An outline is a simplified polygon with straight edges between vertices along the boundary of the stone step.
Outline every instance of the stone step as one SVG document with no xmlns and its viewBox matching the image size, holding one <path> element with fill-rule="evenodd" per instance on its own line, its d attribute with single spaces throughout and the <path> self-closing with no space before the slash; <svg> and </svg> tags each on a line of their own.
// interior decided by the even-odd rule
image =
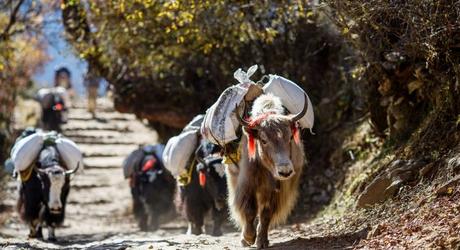
<svg viewBox="0 0 460 250">
<path fill-rule="evenodd" d="M 121 167 L 119 166 L 116 168 L 111 169 L 95 168 L 85 168 L 84 171 L 78 173 L 71 178 L 71 183 L 72 187 L 75 187 L 85 189 L 93 188 L 110 186 L 115 185 L 124 179 Z"/>
<path fill-rule="evenodd" d="M 71 109 L 76 110 L 78 110 L 84 112 L 88 112 L 86 104 L 81 104 L 77 103 L 72 105 Z M 114 108 L 111 106 L 105 106 L 99 105 L 98 107 L 97 105 L 96 111 L 112 112 L 116 112 Z"/>
<path fill-rule="evenodd" d="M 67 137 L 72 140 L 78 141 L 85 144 L 107 144 L 111 142 L 116 145 L 123 144 L 123 145 L 130 144 L 141 145 L 150 144 L 157 141 L 157 136 L 154 132 L 146 130 L 142 130 L 136 129 L 135 131 L 129 132 L 125 132 L 109 130 L 100 130 L 64 131 L 63 134 Z"/>
<path fill-rule="evenodd" d="M 97 112 L 96 115 L 96 119 L 92 118 L 92 115 L 88 113 L 79 112 L 78 110 L 70 110 L 69 115 L 68 117 L 69 121 L 75 120 L 86 121 L 132 121 L 136 120 L 136 119 L 135 115 L 129 114 L 124 114 L 108 112 Z"/>
<path fill-rule="evenodd" d="M 101 131 L 124 131 L 114 126 L 88 126 L 84 127 L 78 126 L 67 126 L 63 128 L 64 134 L 65 132 L 76 131 L 86 131 L 90 130 L 90 131 L 94 130 Z M 125 130 L 128 131 L 130 130 Z"/>
<path fill-rule="evenodd" d="M 113 157 L 89 157 L 84 159 L 84 164 L 86 168 L 121 168 L 122 163 L 125 158 L 124 156 L 115 156 Z"/>
<path fill-rule="evenodd" d="M 101 138 L 81 137 L 70 137 L 68 138 L 78 144 L 83 144 L 104 145 L 130 145 L 138 143 L 129 138 Z"/>
<path fill-rule="evenodd" d="M 105 145 L 83 144 L 79 144 L 78 146 L 83 153 L 84 157 L 99 157 L 120 156 L 126 156 L 139 147 L 135 144 L 129 145 Z"/>
<path fill-rule="evenodd" d="M 84 131 L 64 131 L 63 133 L 66 137 L 73 138 L 91 138 L 96 140 L 100 139 L 113 138 L 120 138 L 126 135 L 127 134 L 119 131 L 110 131 L 90 130 L 86 130 Z"/>
<path fill-rule="evenodd" d="M 100 130 L 104 129 L 111 130 L 117 130 L 124 131 L 129 130 L 129 127 L 132 127 L 133 121 L 127 121 L 119 120 L 115 121 L 109 120 L 90 120 L 86 121 L 78 120 L 72 120 L 63 126 L 62 125 L 63 130 L 69 129 L 72 130 L 80 129 L 81 130 Z"/>
</svg>

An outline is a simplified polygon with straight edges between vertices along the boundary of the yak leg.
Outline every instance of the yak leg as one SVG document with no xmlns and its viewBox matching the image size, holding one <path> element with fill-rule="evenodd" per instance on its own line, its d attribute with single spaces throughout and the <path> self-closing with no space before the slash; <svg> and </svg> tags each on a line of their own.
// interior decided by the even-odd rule
<svg viewBox="0 0 460 250">
<path fill-rule="evenodd" d="M 222 234 L 221 226 L 223 222 L 225 219 L 225 210 L 223 209 L 219 210 L 215 207 L 214 206 L 212 210 L 213 224 L 213 230 L 212 235 L 215 236 L 221 236 Z"/>
<path fill-rule="evenodd" d="M 145 210 L 143 202 L 140 199 L 137 195 L 135 197 L 133 194 L 133 210 L 136 220 L 137 218 L 139 228 L 143 231 L 147 231 L 148 227 L 148 217 Z"/>
<path fill-rule="evenodd" d="M 189 196 L 186 200 L 185 208 L 186 216 L 186 217 L 189 223 L 189 228 L 188 232 L 192 234 L 197 235 L 202 234 L 203 230 L 204 220 L 204 215 L 206 211 L 205 211 L 199 207 L 197 207 L 197 204 L 193 202 L 191 198 Z"/>
<path fill-rule="evenodd" d="M 269 246 L 268 235 L 268 231 L 272 214 L 272 210 L 268 207 L 264 207 L 261 212 L 259 216 L 259 221 L 257 229 L 257 248 L 260 249 L 265 248 Z"/>
<path fill-rule="evenodd" d="M 159 221 L 158 214 L 155 214 L 151 211 L 149 211 L 149 215 L 148 217 L 149 221 L 148 226 L 149 231 L 154 231 L 158 229 L 159 227 Z"/>
<path fill-rule="evenodd" d="M 256 237 L 256 232 L 254 224 L 255 219 L 257 215 L 257 210 L 255 202 L 255 199 L 251 199 L 252 202 L 249 202 L 247 207 L 243 208 L 242 214 L 243 224 L 242 233 L 242 237 L 241 242 L 244 247 L 247 247 L 253 245 L 255 241 Z"/>
<path fill-rule="evenodd" d="M 202 234 L 203 230 L 204 220 L 204 216 L 202 215 L 200 216 L 196 216 L 199 217 L 194 219 L 196 220 L 192 221 L 191 222 L 191 233 L 195 235 L 199 235 Z"/>
<path fill-rule="evenodd" d="M 53 226 L 48 226 L 48 240 L 51 241 L 56 241 L 55 231 L 55 227 Z"/>
<path fill-rule="evenodd" d="M 29 223 L 29 228 L 30 232 L 28 237 L 30 238 L 34 238 L 41 239 L 43 238 L 42 228 L 39 220 L 35 220 Z"/>
</svg>

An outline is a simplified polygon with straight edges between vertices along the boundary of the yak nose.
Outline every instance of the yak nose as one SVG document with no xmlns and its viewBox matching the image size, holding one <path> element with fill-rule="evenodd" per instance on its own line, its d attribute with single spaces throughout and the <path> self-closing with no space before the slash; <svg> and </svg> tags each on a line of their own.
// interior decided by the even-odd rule
<svg viewBox="0 0 460 250">
<path fill-rule="evenodd" d="M 293 168 L 292 163 L 284 163 L 286 164 L 278 165 L 277 168 L 277 172 L 280 178 L 283 179 L 287 179 L 289 178 L 295 173 Z"/>
<path fill-rule="evenodd" d="M 54 203 L 49 203 L 49 207 L 50 213 L 60 213 L 62 208 L 62 205 L 56 202 L 52 202 Z"/>
</svg>

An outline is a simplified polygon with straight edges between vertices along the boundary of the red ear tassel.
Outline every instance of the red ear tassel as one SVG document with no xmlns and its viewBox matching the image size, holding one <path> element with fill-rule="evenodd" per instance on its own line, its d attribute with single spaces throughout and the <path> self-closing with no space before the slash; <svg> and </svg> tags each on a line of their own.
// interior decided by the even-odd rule
<svg viewBox="0 0 460 250">
<path fill-rule="evenodd" d="M 206 174 L 201 171 L 199 173 L 199 183 L 201 187 L 205 187 L 206 183 Z"/>
<path fill-rule="evenodd" d="M 299 145 L 300 143 L 300 133 L 298 128 L 296 124 L 293 124 L 292 126 L 292 130 L 293 138 L 296 144 Z"/>
<path fill-rule="evenodd" d="M 248 132 L 248 151 L 249 157 L 250 159 L 254 159 L 255 157 L 255 139 L 252 133 L 250 132 Z"/>
</svg>

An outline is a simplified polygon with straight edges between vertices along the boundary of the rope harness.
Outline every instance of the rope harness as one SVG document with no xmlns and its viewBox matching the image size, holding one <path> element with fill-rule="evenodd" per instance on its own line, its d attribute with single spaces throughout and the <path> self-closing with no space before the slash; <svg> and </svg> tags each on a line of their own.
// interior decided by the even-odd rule
<svg viewBox="0 0 460 250">
<path fill-rule="evenodd" d="M 19 171 L 19 175 L 21 182 L 27 182 L 29 180 L 34 169 L 34 168 L 32 165 L 30 166 L 26 169 L 22 171 Z"/>
<path fill-rule="evenodd" d="M 191 183 L 193 171 L 195 167 L 196 159 L 195 157 L 194 157 L 189 166 L 188 170 L 184 172 L 183 172 L 179 175 L 178 180 L 180 186 L 186 186 L 190 184 Z"/>
</svg>

